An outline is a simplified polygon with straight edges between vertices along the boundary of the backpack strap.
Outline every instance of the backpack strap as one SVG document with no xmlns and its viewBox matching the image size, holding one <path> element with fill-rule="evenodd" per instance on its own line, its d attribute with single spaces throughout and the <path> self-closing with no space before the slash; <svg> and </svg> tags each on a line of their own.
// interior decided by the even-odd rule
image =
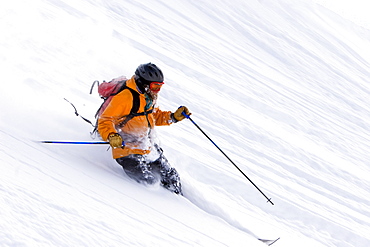
<svg viewBox="0 0 370 247">
<path fill-rule="evenodd" d="M 117 82 L 119 83 L 123 82 L 121 86 L 117 91 L 116 93 L 112 93 L 109 97 L 114 96 L 118 94 L 124 90 L 127 89 L 130 91 L 133 97 L 133 103 L 132 107 L 130 111 L 130 114 L 137 113 L 139 109 L 140 105 L 140 97 L 138 92 L 131 88 L 126 85 L 126 81 L 128 80 L 123 80 L 125 81 L 121 81 Z M 117 85 L 119 85 L 118 83 Z"/>
<path fill-rule="evenodd" d="M 140 105 L 140 94 L 136 91 L 126 86 L 126 87 L 131 93 L 133 97 L 133 103 L 130 113 L 130 115 L 133 114 L 137 113 L 139 109 Z"/>
<path fill-rule="evenodd" d="M 122 127 L 136 115 L 138 111 L 140 106 L 140 102 L 139 93 L 136 91 L 130 88 L 125 85 L 125 88 L 123 89 L 128 89 L 131 93 L 133 98 L 132 107 L 129 114 L 125 116 L 124 115 L 124 120 L 119 123 L 118 125 L 120 128 Z"/>
</svg>

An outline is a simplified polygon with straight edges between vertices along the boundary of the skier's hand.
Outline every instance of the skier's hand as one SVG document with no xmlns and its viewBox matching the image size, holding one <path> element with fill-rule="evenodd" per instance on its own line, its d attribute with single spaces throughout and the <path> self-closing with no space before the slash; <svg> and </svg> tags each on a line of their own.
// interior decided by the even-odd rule
<svg viewBox="0 0 370 247">
<path fill-rule="evenodd" d="M 108 137 L 108 139 L 109 143 L 112 148 L 122 148 L 124 147 L 124 143 L 121 136 L 117 133 L 110 133 Z"/>
<path fill-rule="evenodd" d="M 173 114 L 173 116 L 176 121 L 180 121 L 184 119 L 185 119 L 185 117 L 182 113 L 184 112 L 187 116 L 191 115 L 191 114 L 187 107 L 183 106 L 179 107 Z"/>
</svg>

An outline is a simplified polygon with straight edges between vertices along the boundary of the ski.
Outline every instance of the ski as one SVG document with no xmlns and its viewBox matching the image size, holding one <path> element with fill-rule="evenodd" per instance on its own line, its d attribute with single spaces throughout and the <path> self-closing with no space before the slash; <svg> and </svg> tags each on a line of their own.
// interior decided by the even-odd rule
<svg viewBox="0 0 370 247">
<path fill-rule="evenodd" d="M 261 239 L 257 239 L 268 245 L 269 246 L 270 246 L 280 239 L 280 237 L 274 240 Z"/>
</svg>

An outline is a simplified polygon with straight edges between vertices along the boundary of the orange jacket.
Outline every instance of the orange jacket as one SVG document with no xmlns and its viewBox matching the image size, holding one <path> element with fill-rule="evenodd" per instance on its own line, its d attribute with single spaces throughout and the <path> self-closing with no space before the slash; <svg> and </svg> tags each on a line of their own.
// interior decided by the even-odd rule
<svg viewBox="0 0 370 247">
<path fill-rule="evenodd" d="M 130 154 L 149 154 L 153 145 L 152 142 L 155 141 L 150 139 L 151 130 L 154 126 L 169 125 L 172 123 L 170 111 L 162 111 L 158 108 L 149 107 L 149 110 L 153 109 L 153 112 L 146 115 L 136 116 L 130 120 L 123 126 L 118 126 L 129 114 L 133 104 L 133 97 L 131 92 L 127 88 L 113 97 L 111 101 L 98 120 L 98 131 L 102 138 L 106 141 L 110 133 L 119 133 L 126 144 L 124 148 L 112 148 L 112 154 L 114 159 L 126 156 Z M 138 113 L 144 112 L 144 108 L 147 105 L 145 95 L 140 93 L 140 105 Z M 126 85 L 132 89 L 137 90 L 134 78 L 133 76 L 131 79 L 127 80 Z"/>
</svg>

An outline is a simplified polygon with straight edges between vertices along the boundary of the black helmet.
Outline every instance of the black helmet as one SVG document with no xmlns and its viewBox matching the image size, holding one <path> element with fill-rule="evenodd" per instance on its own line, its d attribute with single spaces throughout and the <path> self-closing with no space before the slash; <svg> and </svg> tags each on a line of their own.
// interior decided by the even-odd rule
<svg viewBox="0 0 370 247">
<path fill-rule="evenodd" d="M 145 63 L 147 64 L 143 64 L 139 65 L 135 72 L 135 74 L 141 82 L 145 84 L 149 84 L 151 82 L 163 82 L 164 80 L 163 74 L 161 70 L 154 64 L 150 63 Z"/>
</svg>

